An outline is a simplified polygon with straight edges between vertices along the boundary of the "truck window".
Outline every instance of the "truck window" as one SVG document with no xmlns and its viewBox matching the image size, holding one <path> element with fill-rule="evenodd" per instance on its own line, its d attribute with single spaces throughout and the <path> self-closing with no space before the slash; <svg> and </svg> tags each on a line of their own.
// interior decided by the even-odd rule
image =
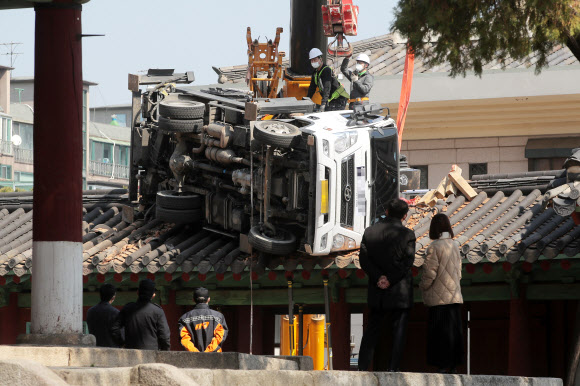
<svg viewBox="0 0 580 386">
<path fill-rule="evenodd" d="M 369 133 L 371 137 L 371 175 L 372 179 L 371 220 L 379 218 L 385 214 L 386 204 L 390 199 L 398 197 L 399 187 L 398 172 L 399 174 L 398 149 L 398 143 L 396 129 L 383 129 L 384 135 L 375 130 Z"/>
</svg>

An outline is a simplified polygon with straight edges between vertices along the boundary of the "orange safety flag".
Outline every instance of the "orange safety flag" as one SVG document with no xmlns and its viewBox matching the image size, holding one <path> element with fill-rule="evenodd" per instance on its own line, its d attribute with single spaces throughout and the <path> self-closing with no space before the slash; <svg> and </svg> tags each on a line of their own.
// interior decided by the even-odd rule
<svg viewBox="0 0 580 386">
<path fill-rule="evenodd" d="M 397 113 L 397 118 L 396 123 L 398 132 L 399 150 L 401 149 L 402 141 L 402 136 L 410 98 L 413 74 L 414 60 L 414 54 L 411 47 L 407 46 L 403 76 L 402 81 L 402 85 L 399 105 Z"/>
</svg>

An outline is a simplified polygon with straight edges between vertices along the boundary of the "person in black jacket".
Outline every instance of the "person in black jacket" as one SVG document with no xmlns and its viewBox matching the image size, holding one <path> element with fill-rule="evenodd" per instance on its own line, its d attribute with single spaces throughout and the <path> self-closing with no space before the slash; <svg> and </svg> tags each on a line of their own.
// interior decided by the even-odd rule
<svg viewBox="0 0 580 386">
<path fill-rule="evenodd" d="M 196 304 L 192 310 L 184 314 L 179 320 L 179 327 L 182 346 L 188 351 L 193 352 L 222 352 L 222 348 L 223 343 L 227 337 L 228 329 L 224 316 L 219 312 L 209 309 L 209 291 L 205 288 L 201 287 L 194 290 L 194 300 Z"/>
<path fill-rule="evenodd" d="M 96 345 L 102 347 L 118 347 L 111 333 L 111 329 L 120 311 L 112 306 L 116 295 L 116 288 L 110 284 L 105 284 L 100 287 L 100 296 L 101 302 L 88 310 L 86 319 L 89 331 L 89 333 L 96 337 Z"/>
<path fill-rule="evenodd" d="M 319 110 L 320 112 L 329 111 L 344 110 L 349 99 L 349 95 L 343 86 L 334 75 L 332 69 L 323 63 L 322 52 L 317 48 L 312 48 L 309 54 L 311 64 L 314 69 L 307 95 L 308 98 L 312 98 L 318 88 L 322 98 Z"/>
<path fill-rule="evenodd" d="M 131 349 L 162 350 L 168 351 L 170 348 L 170 332 L 166 318 L 164 313 L 160 306 L 151 302 L 152 299 L 155 295 L 155 286 L 154 282 L 148 279 L 144 279 L 140 283 L 138 291 L 138 300 L 134 303 L 129 303 L 122 308 L 113 326 L 112 332 L 113 336 L 120 346 Z M 123 327 L 125 328 L 125 337 L 124 341 L 120 332 Z"/>
<path fill-rule="evenodd" d="M 406 202 L 397 198 L 388 202 L 386 219 L 366 229 L 362 239 L 359 259 L 362 268 L 368 276 L 368 303 L 370 310 L 368 325 L 363 335 L 359 355 L 358 369 L 365 372 L 369 367 L 373 357 L 375 347 L 381 332 L 381 326 L 385 317 L 390 313 L 392 318 L 393 344 L 391 358 L 388 368 L 389 371 L 398 371 L 405 343 L 408 318 L 409 311 L 413 304 L 413 289 L 411 269 L 414 260 L 416 239 L 413 231 L 405 227 L 402 222 L 406 217 L 408 210 L 408 206 Z"/>
</svg>

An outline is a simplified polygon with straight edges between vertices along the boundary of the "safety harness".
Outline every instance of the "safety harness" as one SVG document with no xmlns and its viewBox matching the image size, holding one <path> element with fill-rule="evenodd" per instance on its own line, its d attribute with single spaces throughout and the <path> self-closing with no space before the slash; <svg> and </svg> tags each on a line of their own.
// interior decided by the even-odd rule
<svg viewBox="0 0 580 386">
<path fill-rule="evenodd" d="M 337 83 L 338 85 L 336 89 L 329 98 L 328 101 L 329 102 L 336 99 L 340 97 L 343 97 L 347 99 L 349 98 L 349 94 L 346 91 L 344 87 L 336 78 L 332 77 L 332 81 Z M 320 74 L 323 72 L 325 68 L 330 68 L 327 66 L 323 66 L 321 70 L 315 73 L 315 82 L 318 88 L 322 95 L 322 93 L 323 87 L 320 82 Z"/>
</svg>

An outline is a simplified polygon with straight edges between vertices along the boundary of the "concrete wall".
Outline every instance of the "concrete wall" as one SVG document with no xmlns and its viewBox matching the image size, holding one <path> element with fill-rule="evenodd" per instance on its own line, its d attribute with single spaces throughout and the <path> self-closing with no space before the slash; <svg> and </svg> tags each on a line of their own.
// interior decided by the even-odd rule
<svg viewBox="0 0 580 386">
<path fill-rule="evenodd" d="M 3 113 L 9 115 L 10 113 L 10 74 L 10 70 L 5 68 L 0 68 L 0 107 L 3 111 Z"/>
<path fill-rule="evenodd" d="M 494 137 L 415 140 L 403 141 L 401 153 L 407 155 L 410 166 L 419 166 L 428 165 L 428 188 L 435 188 L 449 171 L 452 164 L 458 164 L 462 169 L 463 178 L 469 178 L 469 163 L 487 163 L 488 174 L 524 172 L 528 171 L 528 160 L 525 156 L 525 150 L 528 139 L 533 138 L 545 138 L 538 136 L 515 136 L 513 137 Z"/>
<path fill-rule="evenodd" d="M 120 118 L 121 115 L 124 114 L 126 119 L 125 122 L 125 126 L 129 127 L 132 111 L 131 105 L 116 107 L 106 107 L 90 108 L 90 120 L 93 122 L 103 123 L 106 124 L 110 124 L 112 119 L 111 117 L 114 113 Z M 119 124 L 123 125 L 122 120 L 119 120 Z"/>
<path fill-rule="evenodd" d="M 488 173 L 500 173 L 523 172 L 528 170 L 528 162 L 524 154 L 527 137 L 508 137 L 508 141 L 504 141 L 505 138 L 493 137 L 483 138 L 470 138 L 404 141 L 402 147 L 402 153 L 407 155 L 410 166 L 428 165 L 428 188 L 435 188 L 449 171 L 452 164 L 458 164 L 462 169 L 463 178 L 469 178 L 469 163 L 488 163 Z"/>
<path fill-rule="evenodd" d="M 447 73 L 419 73 L 414 75 L 412 87 L 411 102 L 479 99 L 509 97 L 522 97 L 573 94 L 580 94 L 580 83 L 572 80 L 580 78 L 580 65 L 571 65 L 569 66 L 559 66 L 542 70 L 541 75 L 535 75 L 534 71 L 526 69 L 496 70 L 484 71 L 481 78 L 470 73 L 465 77 L 450 78 Z M 402 74 L 398 75 L 376 77 L 374 86 L 371 93 L 371 99 L 381 103 L 398 104 L 400 95 Z M 343 79 L 345 86 L 349 83 Z"/>
<path fill-rule="evenodd" d="M 32 106 L 34 102 L 34 82 L 32 78 L 28 80 L 22 80 L 12 79 L 10 87 L 10 95 L 12 103 L 19 103 L 19 102 L 31 105 Z M 17 89 L 23 89 L 20 93 Z"/>
</svg>

